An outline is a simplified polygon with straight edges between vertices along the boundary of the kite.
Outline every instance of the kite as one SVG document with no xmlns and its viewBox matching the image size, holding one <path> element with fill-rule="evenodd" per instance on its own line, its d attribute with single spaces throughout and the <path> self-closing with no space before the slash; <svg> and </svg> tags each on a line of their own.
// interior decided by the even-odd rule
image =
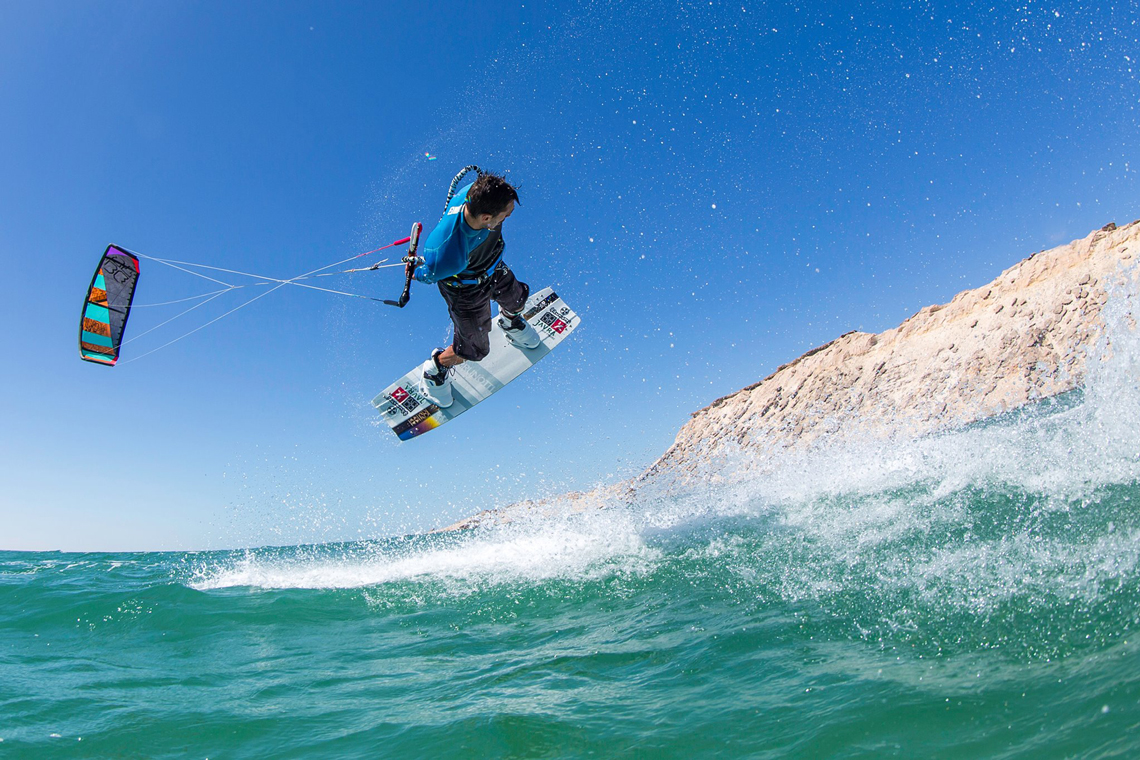
<svg viewBox="0 0 1140 760">
<path fill-rule="evenodd" d="M 118 360 L 120 347 L 139 275 L 139 259 L 134 255 L 114 245 L 109 245 L 98 265 L 85 299 L 80 325 L 79 346 L 81 359 L 113 367 Z"/>
</svg>

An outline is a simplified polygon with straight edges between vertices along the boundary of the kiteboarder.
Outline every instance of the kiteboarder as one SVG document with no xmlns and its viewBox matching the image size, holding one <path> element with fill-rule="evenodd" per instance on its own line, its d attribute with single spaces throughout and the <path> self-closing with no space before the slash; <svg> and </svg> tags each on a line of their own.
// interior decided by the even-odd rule
<svg viewBox="0 0 1140 760">
<path fill-rule="evenodd" d="M 477 180 L 458 191 L 449 202 L 443 217 L 424 243 L 421 257 L 415 261 L 414 278 L 420 282 L 437 284 L 446 304 L 455 331 L 451 346 L 434 349 L 422 368 L 420 391 L 440 408 L 452 405 L 452 368 L 466 361 L 480 361 L 488 355 L 492 321 L 490 303 L 493 299 L 499 306 L 498 322 L 507 339 L 522 349 L 534 349 L 540 344 L 539 334 L 521 315 L 529 293 L 529 285 L 518 280 L 503 259 L 504 242 L 501 232 L 502 223 L 512 214 L 519 199 L 516 189 L 502 176 L 482 172 Z"/>
</svg>

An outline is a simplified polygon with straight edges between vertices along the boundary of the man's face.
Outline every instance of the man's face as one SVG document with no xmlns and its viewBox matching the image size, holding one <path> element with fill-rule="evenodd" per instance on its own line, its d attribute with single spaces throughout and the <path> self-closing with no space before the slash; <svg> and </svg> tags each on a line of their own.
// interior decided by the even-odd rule
<svg viewBox="0 0 1140 760">
<path fill-rule="evenodd" d="M 480 229 L 493 229 L 499 226 L 507 218 L 513 213 L 516 204 L 511 200 L 503 211 L 496 215 L 484 214 L 479 215 L 478 220 L 480 224 Z"/>
</svg>

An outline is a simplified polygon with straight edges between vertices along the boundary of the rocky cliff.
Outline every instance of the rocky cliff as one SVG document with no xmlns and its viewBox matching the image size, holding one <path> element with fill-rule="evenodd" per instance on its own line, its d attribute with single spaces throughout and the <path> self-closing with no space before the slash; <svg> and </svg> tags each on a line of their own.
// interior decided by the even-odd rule
<svg viewBox="0 0 1140 760">
<path fill-rule="evenodd" d="M 1137 274 L 1133 261 L 1140 245 L 1140 221 L 1123 227 L 1111 224 L 1083 239 L 1029 256 L 983 287 L 958 293 L 948 304 L 927 306 L 897 327 L 876 335 L 852 332 L 807 353 L 752 386 L 725 397 L 694 413 L 673 444 L 645 475 L 672 468 L 692 469 L 694 463 L 728 445 L 798 447 L 812 444 L 823 436 L 856 429 L 862 434 L 922 434 L 966 424 L 1075 388 L 1083 379 L 1087 353 L 1101 333 L 1100 314 L 1115 280 Z"/>
<path fill-rule="evenodd" d="M 704 464 L 728 450 L 774 451 L 806 447 L 831 437 L 856 434 L 862 436 L 921 435 L 970 423 L 1076 388 L 1083 380 L 1088 355 L 1102 332 L 1101 312 L 1119 280 L 1138 278 L 1135 257 L 1140 250 L 1139 220 L 1119 229 L 1112 223 L 1081 240 L 1032 255 L 981 288 L 961 292 L 948 303 L 924 308 L 896 328 L 877 334 L 850 332 L 786 364 L 758 383 L 717 400 L 695 413 L 679 432 L 672 446 L 643 474 L 629 483 L 559 499 L 564 508 L 583 509 L 660 477 L 699 478 Z M 488 521 L 510 520 L 513 514 L 541 507 L 541 503 L 525 502 L 499 511 L 485 512 L 449 527 L 456 530 Z"/>
</svg>

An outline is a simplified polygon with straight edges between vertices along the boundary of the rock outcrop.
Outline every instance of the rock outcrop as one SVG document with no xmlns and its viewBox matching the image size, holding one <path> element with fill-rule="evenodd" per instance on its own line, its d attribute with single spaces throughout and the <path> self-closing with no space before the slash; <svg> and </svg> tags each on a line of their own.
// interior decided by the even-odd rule
<svg viewBox="0 0 1140 760">
<path fill-rule="evenodd" d="M 876 335 L 852 332 L 807 353 L 752 386 L 725 397 L 694 413 L 666 452 L 645 475 L 673 468 L 686 469 L 726 445 L 800 447 L 837 432 L 857 430 L 860 435 L 891 434 L 919 435 L 974 422 L 1071 389 L 1082 383 L 1088 351 L 1101 333 L 1101 314 L 1112 282 L 1123 276 L 1135 276 L 1134 256 L 1140 251 L 1140 221 L 1119 229 L 1112 223 L 1083 239 L 1028 257 L 983 287 L 961 292 L 947 304 L 927 306 L 897 327 Z"/>
<path fill-rule="evenodd" d="M 631 482 L 558 499 L 560 504 L 578 510 L 601 504 L 658 477 L 699 478 L 704 464 L 729 450 L 784 450 L 809 446 L 831 436 L 856 434 L 862 436 L 921 435 L 970 423 L 1076 388 L 1084 379 L 1087 357 L 1103 331 L 1101 313 L 1116 283 L 1123 278 L 1137 279 L 1136 255 L 1140 252 L 1140 220 L 1119 229 L 1112 223 L 1081 240 L 1032 255 L 981 288 L 961 292 L 947 304 L 925 307 L 898 327 L 878 334 L 851 332 L 784 365 L 760 382 L 717 400 L 692 415 L 671 446 L 646 472 Z M 459 529 L 541 508 L 543 503 L 525 502 L 501 510 L 485 512 L 444 529 Z"/>
</svg>

